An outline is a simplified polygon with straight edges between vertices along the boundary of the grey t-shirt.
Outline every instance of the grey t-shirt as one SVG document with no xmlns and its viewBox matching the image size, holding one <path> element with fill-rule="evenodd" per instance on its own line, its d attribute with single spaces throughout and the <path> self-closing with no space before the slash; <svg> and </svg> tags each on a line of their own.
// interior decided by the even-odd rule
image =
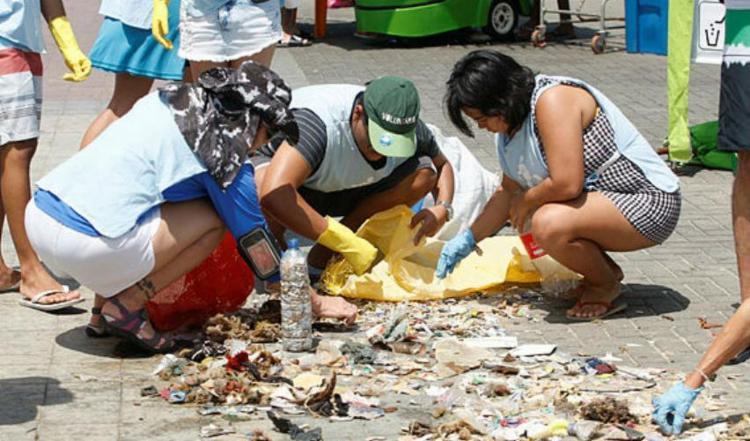
<svg viewBox="0 0 750 441">
<path fill-rule="evenodd" d="M 292 110 L 298 125 L 300 134 L 298 143 L 294 146 L 301 154 L 312 169 L 312 173 L 316 172 L 325 157 L 327 142 L 327 132 L 325 123 L 310 109 L 301 108 Z M 416 130 L 417 148 L 414 156 L 418 157 L 423 156 L 434 158 L 441 152 L 433 135 L 424 122 L 419 119 Z M 280 133 L 275 136 L 265 145 L 260 148 L 252 160 L 256 166 L 270 161 L 272 157 L 285 138 L 284 133 Z M 385 159 L 375 162 L 367 161 L 376 169 L 385 166 Z"/>
</svg>

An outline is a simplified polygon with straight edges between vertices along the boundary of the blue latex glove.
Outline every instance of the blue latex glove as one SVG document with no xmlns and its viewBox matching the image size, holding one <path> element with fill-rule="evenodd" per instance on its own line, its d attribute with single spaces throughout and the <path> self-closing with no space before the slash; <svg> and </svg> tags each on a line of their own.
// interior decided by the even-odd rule
<svg viewBox="0 0 750 441">
<path fill-rule="evenodd" d="M 692 404 L 702 390 L 703 386 L 696 389 L 689 388 L 682 382 L 678 382 L 674 386 L 661 396 L 652 400 L 654 408 L 652 416 L 653 421 L 659 425 L 664 434 L 669 435 L 676 435 L 680 433 L 685 420 L 685 417 Z"/>
<path fill-rule="evenodd" d="M 462 259 L 468 256 L 474 250 L 476 243 L 471 229 L 466 229 L 445 244 L 442 249 L 436 270 L 436 277 L 441 279 L 446 277 Z"/>
</svg>

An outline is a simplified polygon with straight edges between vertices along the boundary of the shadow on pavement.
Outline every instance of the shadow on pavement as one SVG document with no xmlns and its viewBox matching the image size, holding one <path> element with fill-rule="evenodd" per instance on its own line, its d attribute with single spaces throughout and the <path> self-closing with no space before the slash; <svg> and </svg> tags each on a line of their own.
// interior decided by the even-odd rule
<svg viewBox="0 0 750 441">
<path fill-rule="evenodd" d="M 56 343 L 62 347 L 75 351 L 91 355 L 114 359 L 125 358 L 149 358 L 151 355 L 115 337 L 99 338 L 91 338 L 86 336 L 84 330 L 85 326 L 79 326 L 68 330 L 58 335 L 55 339 Z"/>
<path fill-rule="evenodd" d="M 0 379 L 0 422 L 0 426 L 20 424 L 35 420 L 38 412 L 38 406 L 45 405 L 53 405 L 71 402 L 74 397 L 72 393 L 61 387 L 57 379 L 46 377 L 20 377 L 20 378 Z"/>
<path fill-rule="evenodd" d="M 476 29 L 463 29 L 425 37 L 398 37 L 374 34 L 365 36 L 355 35 L 356 29 L 356 22 L 339 22 L 329 21 L 326 36 L 323 40 L 317 40 L 315 44 L 326 44 L 347 50 L 396 49 L 417 49 L 434 47 L 463 45 L 470 46 L 484 46 L 511 45 L 521 47 L 531 47 L 531 41 L 520 41 L 514 37 L 511 41 L 494 40 L 480 30 Z M 547 44 L 551 45 L 582 46 L 589 47 L 591 38 L 597 33 L 592 28 L 576 26 L 576 38 L 566 40 L 550 38 Z M 607 52 L 624 50 L 621 48 L 611 47 Z M 310 26 L 301 25 L 301 29 L 312 30 Z"/>
<path fill-rule="evenodd" d="M 678 292 L 668 287 L 657 285 L 635 284 L 624 284 L 621 297 L 616 302 L 623 302 L 628 304 L 628 308 L 621 312 L 605 318 L 602 320 L 619 320 L 640 317 L 657 316 L 679 312 L 688 308 L 690 300 Z M 566 316 L 566 310 L 573 306 L 574 302 L 555 299 L 549 299 L 537 305 L 541 308 L 548 310 L 549 314 L 544 318 L 547 323 L 587 323 L 568 320 Z"/>
</svg>

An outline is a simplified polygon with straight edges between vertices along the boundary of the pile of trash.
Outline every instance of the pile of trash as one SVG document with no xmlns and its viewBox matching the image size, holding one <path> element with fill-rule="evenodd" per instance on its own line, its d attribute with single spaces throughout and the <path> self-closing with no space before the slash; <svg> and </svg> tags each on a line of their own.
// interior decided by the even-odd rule
<svg viewBox="0 0 750 441">
<path fill-rule="evenodd" d="M 176 405 L 193 405 L 200 415 L 244 416 L 253 414 L 270 417 L 277 429 L 296 440 L 322 440 L 320 430 L 296 427 L 287 416 L 310 415 L 336 421 L 375 420 L 401 410 L 392 397 L 429 406 L 425 420 L 415 420 L 402 428 L 400 440 L 471 439 L 517 440 L 562 438 L 583 440 L 606 439 L 637 440 L 665 440 L 650 423 L 651 399 L 663 387 L 669 387 L 678 375 L 664 370 L 629 367 L 611 353 L 598 356 L 563 354 L 554 344 L 524 344 L 505 330 L 508 321 L 538 320 L 537 311 L 530 307 L 534 293 L 517 292 L 496 297 L 476 296 L 433 303 L 362 303 L 356 332 L 319 334 L 315 352 L 300 354 L 284 353 L 278 343 L 277 305 L 267 302 L 259 309 L 244 310 L 234 315 L 213 317 L 204 328 L 204 340 L 195 347 L 163 357 L 155 371 L 163 386 L 143 388 L 142 394 Z M 750 424 L 741 421 L 733 425 L 723 422 L 684 436 L 686 440 L 711 441 L 745 424 L 745 433 Z M 700 413 L 722 409 L 721 398 L 705 392 L 694 407 Z M 220 436 L 230 429 L 208 425 L 205 436 Z M 266 439 L 259 432 L 248 439 Z"/>
</svg>

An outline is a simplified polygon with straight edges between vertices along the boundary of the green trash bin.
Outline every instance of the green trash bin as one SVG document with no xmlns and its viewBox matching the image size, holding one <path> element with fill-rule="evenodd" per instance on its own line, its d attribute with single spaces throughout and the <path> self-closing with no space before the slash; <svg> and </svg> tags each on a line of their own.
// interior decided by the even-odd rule
<svg viewBox="0 0 750 441">
<path fill-rule="evenodd" d="M 499 39 L 511 39 L 518 22 L 519 15 L 529 16 L 531 8 L 531 0 L 360 0 L 356 0 L 355 9 L 358 32 L 378 34 L 400 37 L 424 37 L 465 28 L 483 28 L 491 37 Z"/>
</svg>

